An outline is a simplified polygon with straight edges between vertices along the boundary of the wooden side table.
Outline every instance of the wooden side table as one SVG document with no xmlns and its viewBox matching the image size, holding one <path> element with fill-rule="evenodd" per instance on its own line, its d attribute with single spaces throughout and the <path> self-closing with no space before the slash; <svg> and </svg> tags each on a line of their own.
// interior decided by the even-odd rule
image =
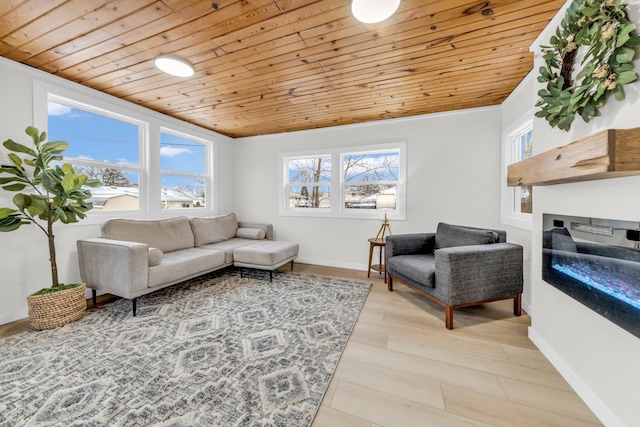
<svg viewBox="0 0 640 427">
<path fill-rule="evenodd" d="M 386 284 L 386 271 L 385 266 L 383 260 L 383 251 L 385 248 L 385 240 L 380 238 L 371 238 L 367 240 L 370 242 L 370 248 L 368 266 L 368 277 L 370 277 L 371 270 L 378 271 L 380 274 L 385 273 L 384 279 Z M 380 247 L 379 264 L 372 265 L 372 260 L 375 247 Z"/>
</svg>

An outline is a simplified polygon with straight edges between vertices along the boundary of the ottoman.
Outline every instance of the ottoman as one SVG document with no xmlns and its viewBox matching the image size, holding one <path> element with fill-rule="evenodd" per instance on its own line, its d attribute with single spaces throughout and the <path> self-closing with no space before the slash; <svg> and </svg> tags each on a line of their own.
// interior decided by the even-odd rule
<svg viewBox="0 0 640 427">
<path fill-rule="evenodd" d="M 270 281 L 272 281 L 273 274 L 273 270 L 291 261 L 291 268 L 293 271 L 293 260 L 298 257 L 299 244 L 285 241 L 279 241 L 265 240 L 249 245 L 236 248 L 233 252 L 234 266 L 244 268 L 248 268 L 264 270 L 268 270 L 270 274 Z"/>
</svg>

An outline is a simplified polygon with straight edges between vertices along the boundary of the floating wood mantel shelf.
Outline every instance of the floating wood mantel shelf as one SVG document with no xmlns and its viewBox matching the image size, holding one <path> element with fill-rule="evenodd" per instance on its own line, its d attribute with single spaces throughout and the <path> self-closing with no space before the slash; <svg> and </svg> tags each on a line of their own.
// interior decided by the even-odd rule
<svg viewBox="0 0 640 427">
<path fill-rule="evenodd" d="M 512 164 L 508 167 L 507 186 L 539 185 L 547 185 L 635 175 L 640 175 L 640 127 L 631 129 L 609 129 L 584 138 L 564 146 L 553 149 L 532 157 L 523 161 Z"/>
</svg>

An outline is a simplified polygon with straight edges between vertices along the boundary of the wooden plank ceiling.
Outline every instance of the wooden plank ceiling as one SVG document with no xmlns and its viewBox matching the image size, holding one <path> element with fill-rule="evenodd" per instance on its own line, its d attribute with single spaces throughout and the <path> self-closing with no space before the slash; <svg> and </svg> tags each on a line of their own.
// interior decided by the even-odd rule
<svg viewBox="0 0 640 427">
<path fill-rule="evenodd" d="M 532 68 L 533 56 L 527 49 L 566 0 L 403 0 L 395 16 L 377 25 L 364 25 L 352 18 L 347 0 L 4 0 L 0 2 L 0 55 L 177 118 L 232 137 L 249 136 L 349 124 L 500 104 Z M 175 78 L 159 72 L 151 62 L 156 55 L 171 53 L 193 62 L 197 73 L 191 78 Z"/>
</svg>

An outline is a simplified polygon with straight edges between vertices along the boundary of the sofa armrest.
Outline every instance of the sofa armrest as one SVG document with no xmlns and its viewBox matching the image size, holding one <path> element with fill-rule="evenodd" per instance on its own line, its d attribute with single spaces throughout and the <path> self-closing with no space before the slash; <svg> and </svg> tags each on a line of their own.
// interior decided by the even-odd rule
<svg viewBox="0 0 640 427">
<path fill-rule="evenodd" d="M 385 248 L 386 260 L 394 256 L 402 255 L 423 254 L 428 254 L 433 253 L 435 241 L 435 233 L 415 233 L 413 234 L 405 234 L 391 235 L 387 236 L 385 241 L 386 243 Z"/>
<path fill-rule="evenodd" d="M 125 298 L 134 298 L 144 293 L 148 286 L 148 245 L 142 243 L 114 240 L 102 238 L 89 238 L 77 241 L 79 265 L 82 280 L 89 288 L 102 291 Z"/>
<path fill-rule="evenodd" d="M 243 221 L 238 221 L 238 228 L 247 228 L 260 229 L 264 230 L 266 235 L 265 239 L 269 240 L 273 240 L 273 228 L 272 224 L 262 223 L 247 222 Z"/>
<path fill-rule="evenodd" d="M 522 293 L 523 289 L 523 249 L 521 245 L 507 243 L 490 244 L 452 247 L 435 250 L 436 280 L 436 291 L 440 297 L 450 305 L 454 305 L 505 297 Z"/>
</svg>

